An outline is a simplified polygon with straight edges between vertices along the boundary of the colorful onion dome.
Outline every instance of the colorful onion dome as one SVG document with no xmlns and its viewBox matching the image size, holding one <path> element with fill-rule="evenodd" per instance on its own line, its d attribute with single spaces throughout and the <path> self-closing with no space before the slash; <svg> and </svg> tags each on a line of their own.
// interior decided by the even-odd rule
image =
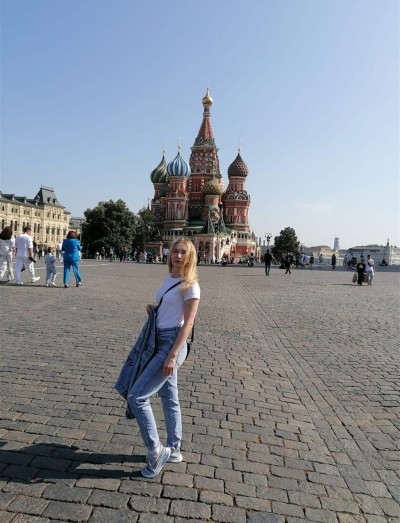
<svg viewBox="0 0 400 523">
<path fill-rule="evenodd" d="M 151 172 L 150 177 L 152 183 L 163 183 L 167 181 L 168 174 L 167 173 L 167 166 L 165 158 L 165 151 L 163 151 L 163 155 L 162 159 L 155 169 Z"/>
<path fill-rule="evenodd" d="M 209 92 L 209 90 L 207 87 L 207 92 L 205 96 L 203 97 L 202 102 L 205 105 L 212 105 L 213 101 L 213 100 Z"/>
<path fill-rule="evenodd" d="M 247 177 L 248 175 L 248 168 L 241 157 L 240 153 L 240 149 L 236 158 L 233 163 L 229 166 L 228 171 L 228 177 Z"/>
<path fill-rule="evenodd" d="M 173 176 L 188 177 L 191 173 L 190 168 L 187 162 L 182 158 L 180 154 L 180 150 L 178 150 L 178 154 L 176 156 L 167 166 L 167 171 L 169 176 Z"/>
<path fill-rule="evenodd" d="M 202 191 L 204 195 L 221 195 L 223 191 L 223 189 L 218 179 L 213 176 L 209 182 L 204 186 L 203 191 Z"/>
</svg>

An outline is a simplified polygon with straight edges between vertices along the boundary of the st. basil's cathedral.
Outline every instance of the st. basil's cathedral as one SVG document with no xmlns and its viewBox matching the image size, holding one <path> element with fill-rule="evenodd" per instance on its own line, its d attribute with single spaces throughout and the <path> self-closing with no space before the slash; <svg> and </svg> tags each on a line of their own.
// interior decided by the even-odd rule
<svg viewBox="0 0 400 523">
<path fill-rule="evenodd" d="M 245 182 L 248 175 L 248 168 L 242 158 L 239 150 L 236 158 L 228 168 L 228 187 L 224 191 L 224 185 L 220 170 L 218 154 L 211 123 L 211 108 L 213 100 L 208 89 L 202 101 L 203 107 L 203 119 L 193 146 L 188 164 L 181 155 L 180 147 L 175 158 L 167 164 L 164 151 L 162 160 L 151 173 L 150 177 L 154 187 L 154 196 L 151 202 L 151 209 L 155 217 L 155 224 L 165 245 L 179 236 L 191 237 L 201 260 L 212 262 L 218 262 L 224 254 L 236 261 L 243 255 L 255 253 L 257 248 L 255 236 L 250 230 L 248 218 L 250 203 L 250 196 L 245 189 Z"/>
</svg>

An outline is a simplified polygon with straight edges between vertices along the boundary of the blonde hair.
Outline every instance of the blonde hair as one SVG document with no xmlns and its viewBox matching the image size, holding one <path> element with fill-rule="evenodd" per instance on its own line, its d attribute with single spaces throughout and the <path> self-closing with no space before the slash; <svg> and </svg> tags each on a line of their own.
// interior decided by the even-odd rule
<svg viewBox="0 0 400 523">
<path fill-rule="evenodd" d="M 174 249 L 178 243 L 183 243 L 186 247 L 187 251 L 181 268 L 180 270 L 180 274 L 183 279 L 182 284 L 180 288 L 182 292 L 183 291 L 191 287 L 198 281 L 197 268 L 197 256 L 195 248 L 191 241 L 184 237 L 179 237 L 171 243 L 169 250 L 168 258 L 168 262 L 169 272 L 172 273 L 172 262 L 171 257 Z"/>
</svg>

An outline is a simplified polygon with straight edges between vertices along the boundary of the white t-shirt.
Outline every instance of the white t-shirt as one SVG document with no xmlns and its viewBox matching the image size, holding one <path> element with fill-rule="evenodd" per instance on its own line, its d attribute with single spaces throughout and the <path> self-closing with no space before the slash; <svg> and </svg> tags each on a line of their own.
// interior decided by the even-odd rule
<svg viewBox="0 0 400 523">
<path fill-rule="evenodd" d="M 17 250 L 17 257 L 28 257 L 30 256 L 29 252 L 29 248 L 33 249 L 33 242 L 31 236 L 26 233 L 24 233 L 16 238 L 15 245 L 15 246 Z"/>
<path fill-rule="evenodd" d="M 374 260 L 371 258 L 366 260 L 366 272 L 374 272 Z"/>
<path fill-rule="evenodd" d="M 156 325 L 157 328 L 171 328 L 181 326 L 183 325 L 184 319 L 183 314 L 184 302 L 190 299 L 200 299 L 200 288 L 197 282 L 190 288 L 186 290 L 182 293 L 180 289 L 181 285 L 178 285 L 165 294 L 168 289 L 175 284 L 182 280 L 179 278 L 172 278 L 170 274 L 167 274 L 164 279 L 163 283 L 156 293 L 157 305 L 164 294 L 162 302 L 157 314 Z"/>
</svg>

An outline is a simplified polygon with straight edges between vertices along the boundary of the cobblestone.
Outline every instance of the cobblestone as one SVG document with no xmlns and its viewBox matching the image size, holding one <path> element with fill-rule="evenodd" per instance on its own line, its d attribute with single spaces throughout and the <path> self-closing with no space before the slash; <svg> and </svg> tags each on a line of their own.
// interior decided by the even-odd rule
<svg viewBox="0 0 400 523">
<path fill-rule="evenodd" d="M 145 318 L 144 304 L 153 301 L 154 292 L 166 269 L 160 265 L 126 264 L 83 261 L 84 287 L 49 289 L 42 285 L 1 285 L 2 339 L 0 350 L 0 523 L 205 523 L 296 523 L 307 521 L 351 523 L 400 522 L 400 429 L 399 272 L 377 272 L 373 287 L 351 285 L 348 270 L 294 271 L 291 278 L 275 267 L 267 279 L 263 268 L 199 266 L 202 295 L 193 350 L 179 373 L 183 421 L 183 463 L 167 465 L 161 475 L 149 482 L 138 473 L 146 458 L 136 422 L 124 418 L 124 403 L 112 388 L 122 363 Z M 162 420 L 160 400 L 154 399 L 156 418 Z M 37 273 L 43 273 L 43 262 L 37 262 Z"/>
</svg>

